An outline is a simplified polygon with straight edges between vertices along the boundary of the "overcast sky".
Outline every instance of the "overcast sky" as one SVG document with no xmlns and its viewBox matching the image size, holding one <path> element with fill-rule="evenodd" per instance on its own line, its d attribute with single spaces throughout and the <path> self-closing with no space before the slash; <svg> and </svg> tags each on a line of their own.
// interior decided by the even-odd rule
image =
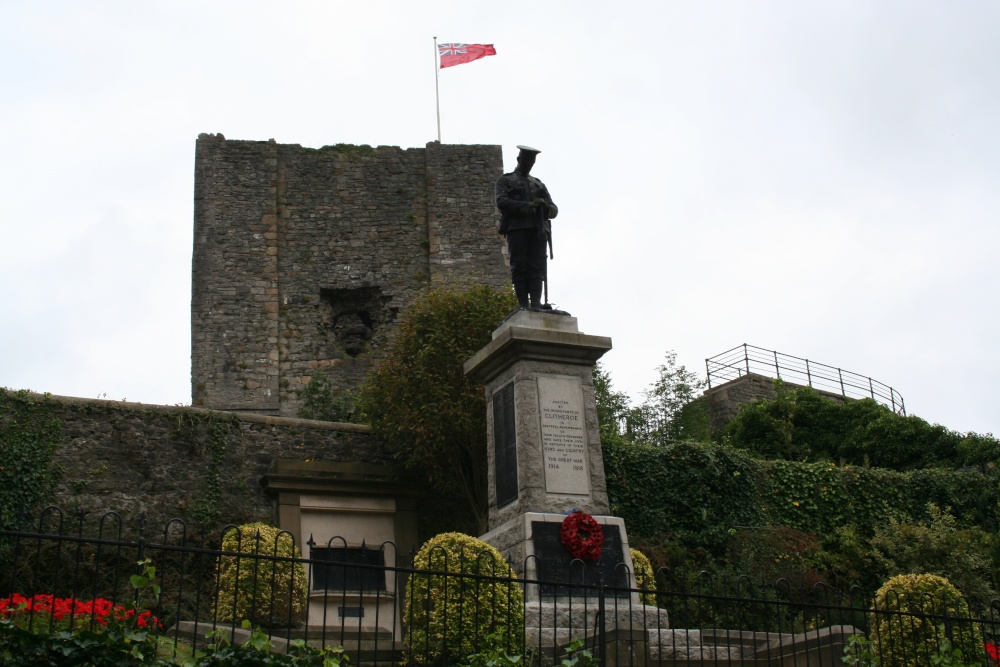
<svg viewBox="0 0 1000 667">
<path fill-rule="evenodd" d="M 957 430 L 1000 433 L 1000 376 L 997 251 L 1000 246 L 1000 1 L 939 2 L 488 2 L 340 2 L 5 0 L 0 5 L 0 286 L 0 385 L 66 395 L 169 404 L 190 402 L 190 277 L 195 139 L 201 132 L 314 147 L 342 143 L 419 147 L 436 138 L 433 40 L 494 44 L 498 55 L 440 72 L 443 142 L 501 144 L 510 170 L 520 142 L 542 149 L 535 169 L 560 207 L 551 272 L 551 300 L 578 317 L 581 330 L 614 339 L 605 364 L 618 388 L 638 397 L 669 349 L 689 368 L 704 374 L 704 359 L 745 342 L 868 375 L 899 390 L 910 412 Z"/>
</svg>

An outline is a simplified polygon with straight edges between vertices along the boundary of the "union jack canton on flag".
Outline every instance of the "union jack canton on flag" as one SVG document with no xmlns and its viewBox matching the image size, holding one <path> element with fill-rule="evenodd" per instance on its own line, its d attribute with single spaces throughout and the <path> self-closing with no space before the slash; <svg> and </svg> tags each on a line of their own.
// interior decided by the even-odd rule
<svg viewBox="0 0 1000 667">
<path fill-rule="evenodd" d="M 438 45 L 440 62 L 440 68 L 450 67 L 456 65 L 468 63 L 486 56 L 496 55 L 496 52 L 492 44 L 443 43 Z"/>
</svg>

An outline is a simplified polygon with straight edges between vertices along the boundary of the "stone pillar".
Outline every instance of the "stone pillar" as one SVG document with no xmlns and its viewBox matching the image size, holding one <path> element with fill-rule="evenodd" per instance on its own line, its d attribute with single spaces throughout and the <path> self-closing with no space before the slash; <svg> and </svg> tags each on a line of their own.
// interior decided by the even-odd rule
<svg viewBox="0 0 1000 667">
<path fill-rule="evenodd" d="M 618 564 L 631 565 L 623 519 L 610 517 L 592 377 L 593 364 L 612 346 L 609 338 L 580 333 L 574 317 L 518 310 L 493 333 L 493 340 L 465 363 L 465 374 L 485 384 L 487 404 L 489 505 L 488 532 L 480 538 L 495 546 L 527 578 L 565 582 L 596 582 L 600 575 L 608 585 L 629 585 Z M 559 541 L 559 526 L 573 508 L 594 515 L 605 534 L 605 547 L 600 560 L 584 564 L 575 562 Z M 563 597 L 574 594 L 568 589 L 529 592 L 529 599 L 548 596 Z"/>
<path fill-rule="evenodd" d="M 486 385 L 489 476 L 489 525 L 490 531 L 526 512 L 559 513 L 575 508 L 595 515 L 609 512 L 592 377 L 593 364 L 612 346 L 609 338 L 579 333 L 576 318 L 519 310 L 493 333 L 492 341 L 464 364 L 466 374 Z"/>
<path fill-rule="evenodd" d="M 581 630 L 581 620 L 594 618 L 599 608 L 596 585 L 603 582 L 606 597 L 604 627 L 643 627 L 650 613 L 666 622 L 665 614 L 641 604 L 637 595 L 629 592 L 635 583 L 624 520 L 610 515 L 592 376 L 594 363 L 612 347 L 610 338 L 579 333 L 576 317 L 518 310 L 494 331 L 492 340 L 464 365 L 465 374 L 484 384 L 487 402 L 489 505 L 488 532 L 479 538 L 496 547 L 524 579 L 542 583 L 525 587 L 525 637 L 541 646 L 561 645 L 584 633 L 589 638 L 598 631 L 595 623 Z M 592 514 L 604 533 L 604 546 L 599 559 L 585 563 L 572 557 L 560 540 L 560 526 L 573 508 Z"/>
</svg>

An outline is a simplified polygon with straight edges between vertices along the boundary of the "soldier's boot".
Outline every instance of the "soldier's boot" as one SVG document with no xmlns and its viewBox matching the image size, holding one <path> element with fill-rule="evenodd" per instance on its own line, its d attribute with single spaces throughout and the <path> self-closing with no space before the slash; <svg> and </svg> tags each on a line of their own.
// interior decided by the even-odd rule
<svg viewBox="0 0 1000 667">
<path fill-rule="evenodd" d="M 513 285 L 515 293 L 519 306 L 526 309 L 529 308 L 529 293 L 528 284 L 523 282 L 514 282 Z"/>
<path fill-rule="evenodd" d="M 532 309 L 539 310 L 548 310 L 552 308 L 541 301 L 542 297 L 543 285 L 541 281 L 530 283 L 529 292 L 531 305 Z"/>
</svg>

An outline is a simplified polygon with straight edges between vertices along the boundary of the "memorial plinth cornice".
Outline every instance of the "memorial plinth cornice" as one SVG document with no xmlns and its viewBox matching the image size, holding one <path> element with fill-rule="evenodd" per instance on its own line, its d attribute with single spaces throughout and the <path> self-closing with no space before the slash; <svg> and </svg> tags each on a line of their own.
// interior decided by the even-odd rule
<svg viewBox="0 0 1000 667">
<path fill-rule="evenodd" d="M 574 332 L 516 326 L 508 326 L 497 334 L 493 340 L 463 364 L 463 372 L 477 382 L 486 383 L 518 361 L 550 362 L 586 366 L 591 366 L 612 347 L 611 338 Z"/>
</svg>

